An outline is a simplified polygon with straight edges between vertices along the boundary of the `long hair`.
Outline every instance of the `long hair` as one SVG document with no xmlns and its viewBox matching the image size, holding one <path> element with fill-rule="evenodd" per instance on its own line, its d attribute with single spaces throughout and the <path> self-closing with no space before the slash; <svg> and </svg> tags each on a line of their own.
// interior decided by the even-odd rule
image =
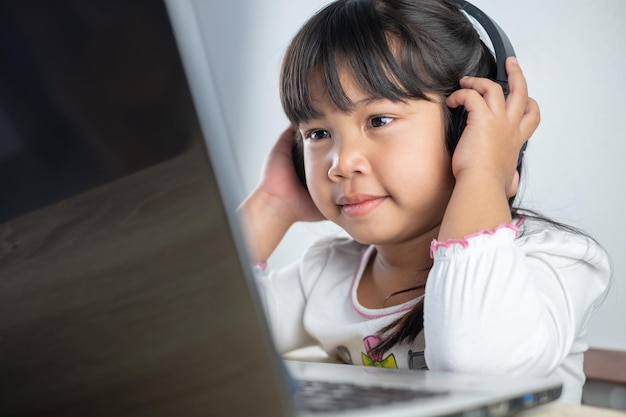
<svg viewBox="0 0 626 417">
<path fill-rule="evenodd" d="M 463 76 L 495 78 L 495 61 L 492 53 L 482 41 L 473 25 L 456 4 L 448 0 L 337 0 L 321 10 L 308 21 L 295 36 L 287 50 L 283 61 L 280 83 L 281 100 L 284 111 L 292 124 L 297 125 L 320 116 L 312 101 L 311 82 L 314 76 L 323 78 L 329 97 L 340 111 L 349 111 L 353 105 L 343 88 L 339 77 L 342 71 L 349 71 L 357 85 L 373 98 L 400 101 L 411 99 L 429 99 L 427 94 L 434 94 L 441 98 L 446 130 L 446 145 L 451 156 L 459 139 L 459 133 L 455 126 L 461 114 L 445 106 L 444 98 L 460 88 L 459 81 Z M 400 343 L 414 340 L 423 329 L 423 302 L 418 302 L 413 309 L 380 331 L 383 341 L 375 349 L 381 353 Z M 297 162 L 303 163 L 301 154 L 296 156 Z"/>
</svg>

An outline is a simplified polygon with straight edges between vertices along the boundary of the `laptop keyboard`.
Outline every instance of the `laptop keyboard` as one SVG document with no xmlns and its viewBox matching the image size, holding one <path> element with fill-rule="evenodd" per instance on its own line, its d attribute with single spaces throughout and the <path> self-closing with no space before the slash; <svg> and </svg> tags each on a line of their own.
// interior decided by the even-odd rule
<svg viewBox="0 0 626 417">
<path fill-rule="evenodd" d="M 324 413 L 367 408 L 399 402 L 445 395 L 448 392 L 442 392 L 384 386 L 372 386 L 349 383 L 344 383 L 321 381 L 300 381 L 294 397 L 296 408 L 311 413 Z"/>
</svg>

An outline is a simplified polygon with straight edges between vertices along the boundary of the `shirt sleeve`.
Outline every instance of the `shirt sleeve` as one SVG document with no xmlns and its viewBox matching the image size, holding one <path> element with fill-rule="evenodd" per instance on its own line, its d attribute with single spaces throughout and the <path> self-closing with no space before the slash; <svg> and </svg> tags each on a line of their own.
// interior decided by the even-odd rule
<svg viewBox="0 0 626 417">
<path fill-rule="evenodd" d="M 611 273 L 610 263 L 606 254 L 596 243 L 587 237 L 554 229 L 533 232 L 519 238 L 516 225 L 505 225 L 491 232 L 481 233 L 462 240 L 433 244 L 434 263 L 426 287 L 424 318 L 427 363 L 430 369 L 469 372 L 547 375 L 556 369 L 568 355 L 575 340 L 583 334 L 589 316 L 606 295 Z"/>
<path fill-rule="evenodd" d="M 261 268 L 257 267 L 256 281 L 261 300 L 275 345 L 279 353 L 285 353 L 292 350 L 313 345 L 319 343 L 307 330 L 305 324 L 305 316 L 310 295 L 317 282 L 324 272 L 336 244 L 345 241 L 329 237 L 315 242 L 304 254 L 301 260 L 281 269 L 265 271 Z"/>
<path fill-rule="evenodd" d="M 256 281 L 258 290 L 270 329 L 277 351 L 282 354 L 301 347 L 312 345 L 312 340 L 304 328 L 303 323 L 303 318 L 306 302 L 304 290 L 301 284 L 301 269 L 299 263 L 294 263 L 286 267 L 278 270 L 264 271 L 257 267 Z"/>
</svg>

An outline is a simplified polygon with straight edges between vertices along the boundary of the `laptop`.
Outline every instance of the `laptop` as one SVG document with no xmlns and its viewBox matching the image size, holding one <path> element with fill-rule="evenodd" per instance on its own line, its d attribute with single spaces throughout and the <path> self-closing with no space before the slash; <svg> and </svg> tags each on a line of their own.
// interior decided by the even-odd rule
<svg viewBox="0 0 626 417">
<path fill-rule="evenodd" d="M 216 86 L 220 81 L 213 70 L 199 21 L 201 0 L 167 0 L 166 5 L 199 118 L 198 140 L 176 157 L 48 207 L 26 214 L 0 226 L 0 416 L 270 416 L 500 416 L 558 399 L 562 383 L 544 378 L 516 378 L 388 369 L 282 359 L 274 348 L 258 297 L 235 212 L 241 187 Z"/>
</svg>

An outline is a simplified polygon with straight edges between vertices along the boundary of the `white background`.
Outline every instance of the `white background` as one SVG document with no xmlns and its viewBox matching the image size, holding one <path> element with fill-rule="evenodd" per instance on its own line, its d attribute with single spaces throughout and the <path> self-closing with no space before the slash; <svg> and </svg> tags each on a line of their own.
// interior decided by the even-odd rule
<svg viewBox="0 0 626 417">
<path fill-rule="evenodd" d="M 596 237 L 608 251 L 614 261 L 614 281 L 609 297 L 590 323 L 589 338 L 590 346 L 626 350 L 626 279 L 626 223 L 621 215 L 626 208 L 626 182 L 623 168 L 626 156 L 626 135 L 623 128 L 626 117 L 626 0 L 529 0 L 525 1 L 475 0 L 474 4 L 498 22 L 509 36 L 528 80 L 530 93 L 539 103 L 542 111 L 542 123 L 531 140 L 526 155 L 526 183 L 523 205 L 584 229 Z M 265 155 L 287 123 L 281 109 L 278 94 L 278 77 L 280 61 L 290 39 L 304 21 L 327 2 L 318 0 L 234 0 L 227 2 L 206 2 L 202 16 L 204 35 L 218 86 L 242 184 L 241 199 L 256 185 Z M 273 266 L 280 266 L 297 258 L 303 249 L 322 234 L 338 232 L 333 226 L 302 224 L 293 228 L 270 261 Z"/>
</svg>

